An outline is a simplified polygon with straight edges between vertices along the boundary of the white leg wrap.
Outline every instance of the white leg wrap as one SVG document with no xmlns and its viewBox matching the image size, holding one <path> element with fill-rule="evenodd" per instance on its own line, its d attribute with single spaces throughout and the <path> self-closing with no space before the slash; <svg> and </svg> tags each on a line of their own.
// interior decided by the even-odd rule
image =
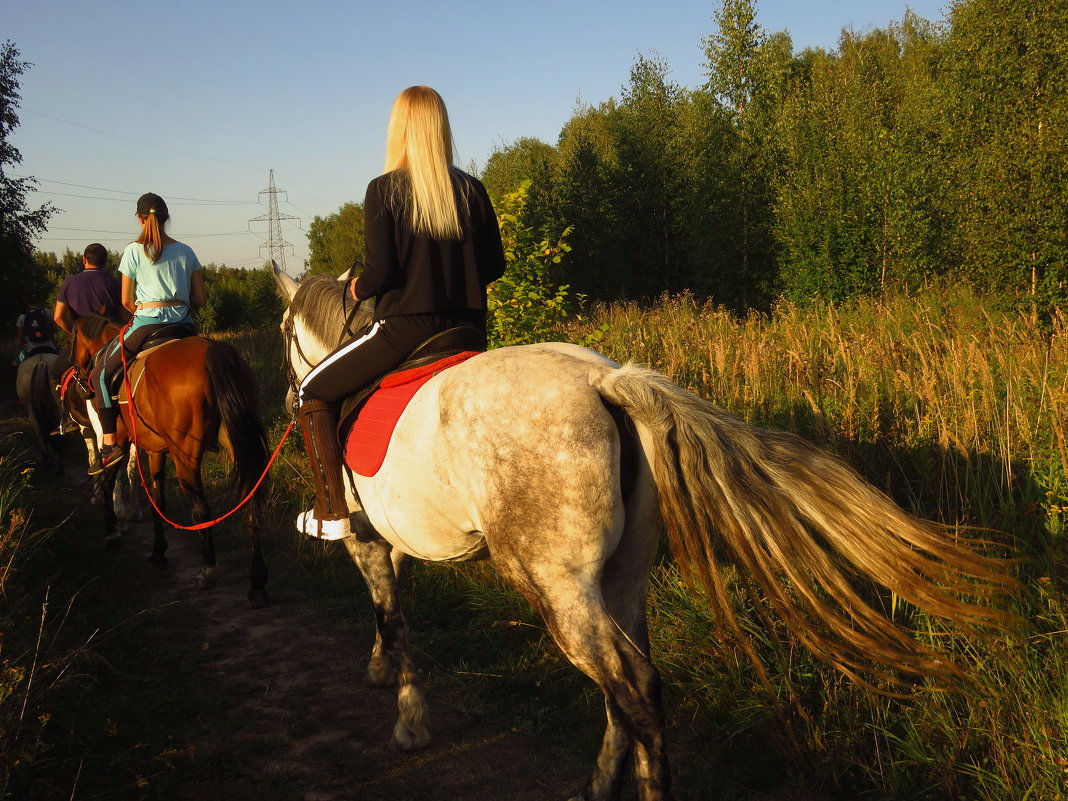
<svg viewBox="0 0 1068 801">
<path fill-rule="evenodd" d="M 102 440 L 103 435 L 102 426 L 97 411 L 91 402 L 86 404 L 86 411 L 96 436 L 98 447 Z"/>
</svg>

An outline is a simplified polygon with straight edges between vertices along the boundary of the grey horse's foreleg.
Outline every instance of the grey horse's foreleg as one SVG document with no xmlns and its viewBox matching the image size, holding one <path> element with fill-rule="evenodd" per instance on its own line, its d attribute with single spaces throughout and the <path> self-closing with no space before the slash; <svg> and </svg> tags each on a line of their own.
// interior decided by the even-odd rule
<svg viewBox="0 0 1068 801">
<path fill-rule="evenodd" d="M 368 671 L 370 683 L 381 686 L 396 677 L 399 716 L 393 732 L 393 744 L 399 749 L 409 751 L 426 747 L 430 741 L 427 707 L 422 689 L 422 681 L 411 660 L 408 650 L 406 626 L 400 606 L 397 573 L 391 547 L 373 531 L 362 512 L 352 516 L 353 536 L 343 539 L 345 545 L 364 578 L 371 594 L 377 628 L 376 641 Z"/>
</svg>

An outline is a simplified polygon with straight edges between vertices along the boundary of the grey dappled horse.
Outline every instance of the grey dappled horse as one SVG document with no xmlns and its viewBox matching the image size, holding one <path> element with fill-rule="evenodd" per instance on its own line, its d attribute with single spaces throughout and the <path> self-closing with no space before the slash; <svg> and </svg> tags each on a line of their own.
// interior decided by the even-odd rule
<svg viewBox="0 0 1068 801">
<path fill-rule="evenodd" d="M 349 497 L 354 536 L 342 540 L 368 583 L 379 627 L 367 675 L 374 684 L 397 681 L 399 714 L 392 741 L 403 750 L 424 747 L 429 741 L 424 696 L 409 654 L 398 598 L 397 573 L 407 556 L 437 561 L 489 558 L 506 581 L 531 603 L 568 659 L 597 683 L 605 695 L 607 724 L 599 755 L 581 797 L 590 801 L 619 799 L 628 758 L 632 757 L 638 799 L 652 801 L 671 797 L 658 672 L 650 660 L 645 609 L 649 572 L 663 531 L 677 562 L 698 580 L 717 609 L 717 624 L 736 637 L 760 666 L 734 615 L 721 567 L 733 563 L 743 584 L 818 657 L 854 677 L 859 670 L 892 680 L 898 671 L 945 674 L 956 667 L 880 614 L 853 583 L 852 576 L 868 577 L 925 610 L 969 627 L 1002 626 L 1010 619 L 985 601 L 1014 585 L 999 566 L 950 531 L 907 514 L 840 460 L 787 433 L 757 429 L 645 368 L 619 365 L 590 350 L 570 344 L 550 343 L 491 350 L 440 373 L 419 390 L 399 420 L 382 467 L 373 478 L 353 476 L 359 499 Z M 339 343 L 345 323 L 342 283 L 321 275 L 298 283 L 276 268 L 276 282 L 290 305 L 282 320 L 291 380 L 298 381 Z M 365 303 L 353 328 L 371 316 Z"/>
</svg>

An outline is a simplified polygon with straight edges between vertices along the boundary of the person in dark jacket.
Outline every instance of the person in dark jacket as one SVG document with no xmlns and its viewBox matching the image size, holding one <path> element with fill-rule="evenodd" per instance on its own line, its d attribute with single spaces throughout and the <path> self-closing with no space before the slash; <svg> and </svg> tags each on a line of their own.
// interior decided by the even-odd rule
<svg viewBox="0 0 1068 801">
<path fill-rule="evenodd" d="M 385 172 L 368 184 L 364 204 L 366 261 L 363 270 L 347 287 L 354 300 L 375 299 L 375 317 L 371 326 L 324 358 L 304 379 L 298 391 L 298 411 L 316 489 L 315 506 L 298 517 L 297 529 L 311 535 L 333 540 L 349 536 L 349 515 L 341 473 L 341 450 L 336 434 L 339 401 L 400 364 L 419 345 L 433 335 L 460 325 L 486 329 L 486 286 L 504 275 L 505 262 L 500 232 L 493 207 L 482 182 L 453 166 L 453 142 L 447 111 L 441 96 L 429 86 L 410 86 L 394 102 L 387 135 Z"/>
</svg>

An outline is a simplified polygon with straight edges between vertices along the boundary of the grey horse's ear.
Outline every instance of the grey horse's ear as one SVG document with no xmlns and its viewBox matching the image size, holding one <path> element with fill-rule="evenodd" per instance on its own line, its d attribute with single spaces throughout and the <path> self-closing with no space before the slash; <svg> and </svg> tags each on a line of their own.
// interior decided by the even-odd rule
<svg viewBox="0 0 1068 801">
<path fill-rule="evenodd" d="M 352 271 L 352 266 L 338 276 L 337 281 L 346 283 L 350 280 Z"/>
<path fill-rule="evenodd" d="M 282 297 L 290 303 L 299 286 L 295 280 L 284 271 L 279 268 L 277 264 L 272 259 L 272 267 L 275 280 Z"/>
</svg>

